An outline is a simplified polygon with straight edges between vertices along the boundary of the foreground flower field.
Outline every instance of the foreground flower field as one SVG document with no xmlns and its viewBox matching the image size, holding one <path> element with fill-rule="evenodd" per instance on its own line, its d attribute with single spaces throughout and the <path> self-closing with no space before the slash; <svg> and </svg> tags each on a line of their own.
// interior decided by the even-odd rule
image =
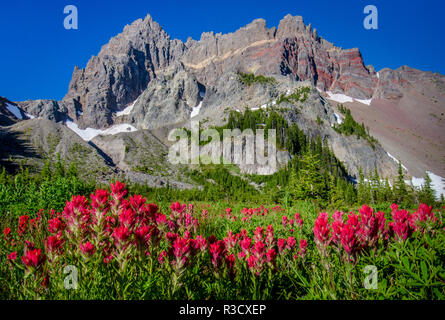
<svg viewBox="0 0 445 320">
<path fill-rule="evenodd" d="M 422 204 L 412 212 L 391 205 L 392 213 L 377 212 L 364 204 L 357 213 L 320 213 L 316 215 L 303 212 L 288 212 L 279 206 L 271 208 L 266 207 L 217 210 L 208 205 L 197 206 L 175 203 L 165 211 L 138 195 L 128 196 L 124 183 L 111 184 L 111 190 L 97 190 L 90 197 L 74 196 L 61 213 L 40 211 L 34 216 L 24 215 L 15 220 L 3 222 L 1 239 L 0 292 L 2 299 L 405 299 L 445 299 L 445 235 L 442 213 Z"/>
</svg>

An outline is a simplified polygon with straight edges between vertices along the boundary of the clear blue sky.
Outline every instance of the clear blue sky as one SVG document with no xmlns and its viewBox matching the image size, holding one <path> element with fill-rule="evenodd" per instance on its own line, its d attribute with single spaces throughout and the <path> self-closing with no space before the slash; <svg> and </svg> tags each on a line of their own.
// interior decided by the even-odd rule
<svg viewBox="0 0 445 320">
<path fill-rule="evenodd" d="M 254 0 L 193 1 L 143 0 L 52 0 L 47 1 L 23 0 L 1 1 L 0 8 L 0 94 L 13 101 L 42 98 L 61 99 L 66 93 L 74 66 L 84 67 L 91 56 L 97 54 L 102 46 L 113 36 L 121 32 L 124 26 L 139 18 L 144 18 L 148 12 L 174 38 L 185 40 L 190 36 L 197 40 L 203 31 L 232 32 L 257 18 L 265 18 L 269 27 L 277 26 L 280 19 L 288 13 L 303 16 L 306 24 L 312 23 L 322 37 L 344 48 L 359 47 L 367 64 L 372 64 L 378 70 L 384 67 L 397 68 L 402 65 L 408 65 L 422 70 L 445 73 L 445 54 L 444 28 L 445 4 L 443 0 L 408 1 L 404 0 L 349 0 L 345 1 L 319 0 Z M 63 8 L 69 4 L 77 5 L 79 13 L 79 30 L 65 30 L 63 26 Z M 365 30 L 363 26 L 363 8 L 369 4 L 375 5 L 379 11 L 379 30 Z"/>
</svg>

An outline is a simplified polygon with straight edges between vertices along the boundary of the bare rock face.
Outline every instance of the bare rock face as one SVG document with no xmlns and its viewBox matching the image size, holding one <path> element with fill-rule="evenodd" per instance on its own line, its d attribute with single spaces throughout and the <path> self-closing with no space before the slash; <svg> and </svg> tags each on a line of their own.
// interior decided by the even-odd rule
<svg viewBox="0 0 445 320">
<path fill-rule="evenodd" d="M 412 78 L 419 77 L 422 72 L 405 69 L 396 70 L 384 69 L 377 74 L 372 66 L 365 66 L 360 52 L 357 48 L 344 50 L 323 39 L 311 25 L 305 25 L 302 17 L 288 15 L 281 20 L 278 28 L 267 28 L 265 20 L 259 19 L 232 33 L 225 34 L 209 32 L 203 33 L 199 41 L 190 39 L 185 43 L 173 39 L 148 15 L 144 20 L 140 19 L 125 27 L 122 33 L 111 39 L 101 50 L 97 56 L 93 56 L 84 69 L 75 68 L 68 92 L 61 102 L 47 100 L 27 101 L 22 103 L 27 112 L 35 116 L 58 121 L 66 117 L 73 119 L 80 127 L 105 128 L 124 119 L 114 117 L 115 113 L 122 110 L 144 93 L 143 98 L 139 99 L 129 119 L 141 128 L 159 127 L 166 118 L 161 113 L 171 114 L 167 124 L 182 122 L 190 108 L 194 107 L 197 101 L 189 89 L 188 81 L 184 81 L 185 95 L 171 93 L 183 87 L 169 84 L 162 75 L 168 70 L 177 68 L 177 64 L 184 66 L 181 77 L 195 78 L 199 87 L 210 88 L 215 87 L 220 79 L 239 71 L 263 75 L 284 76 L 297 81 L 308 81 L 320 90 L 345 94 L 357 99 L 399 99 L 404 95 L 400 88 L 409 84 Z M 166 91 L 161 88 L 164 84 L 171 87 Z M 137 110 L 145 113 L 137 115 Z"/>
<path fill-rule="evenodd" d="M 406 116 L 406 124 L 423 117 L 421 110 L 417 113 L 414 107 L 428 105 L 427 111 L 437 117 L 437 126 L 428 126 L 430 119 L 423 128 L 433 127 L 435 131 L 427 135 L 439 140 L 442 147 L 443 135 L 436 136 L 436 128 L 441 126 L 445 86 L 445 77 L 405 67 L 396 70 L 384 69 L 377 73 L 372 66 L 365 66 L 361 53 L 357 48 L 344 50 L 323 39 L 311 25 L 306 25 L 301 16 L 288 15 L 281 20 L 278 27 L 268 28 L 264 19 L 258 19 L 234 32 L 226 34 L 210 32 L 203 33 L 199 40 L 190 39 L 185 43 L 179 40 L 174 40 L 148 15 L 144 20 L 140 19 L 125 27 L 122 33 L 111 39 L 108 44 L 104 45 L 98 55 L 92 57 L 84 69 L 75 67 L 68 92 L 62 101 L 46 100 L 26 101 L 17 103 L 21 110 L 35 117 L 61 123 L 70 117 L 82 129 L 87 127 L 102 129 L 118 123 L 130 123 L 140 130 L 147 129 L 165 134 L 169 128 L 188 125 L 194 107 L 200 106 L 200 111 L 196 119 L 206 119 L 208 125 L 221 125 L 226 119 L 226 110 L 240 110 L 258 108 L 274 102 L 282 94 L 287 94 L 302 85 L 311 87 L 311 93 L 306 101 L 300 105 L 282 104 L 288 111 L 288 120 L 297 124 L 308 134 L 314 137 L 319 135 L 328 140 L 336 155 L 353 175 L 357 175 L 359 165 L 367 173 L 378 167 L 382 176 L 388 177 L 395 174 L 397 169 L 384 150 L 378 146 L 374 150 L 364 141 L 340 135 L 330 127 L 336 122 L 333 108 L 316 90 L 347 95 L 356 99 L 373 99 L 373 107 L 379 102 L 383 110 L 387 105 L 409 106 L 415 116 Z M 131 166 L 125 167 L 129 158 L 121 150 L 128 145 L 130 134 L 123 139 L 112 136 L 102 139 L 97 139 L 97 143 L 111 154 L 113 159 L 123 164 L 122 170 L 130 170 Z M 277 81 L 273 84 L 244 85 L 238 80 L 237 71 L 272 77 Z M 17 122 L 4 108 L 0 100 L 0 115 Z M 366 112 L 373 113 L 376 109 L 368 108 Z M 113 149 L 108 145 L 116 139 Z M 432 91 L 427 89 L 432 87 L 438 88 Z M 250 172 L 256 168 L 245 168 Z M 145 139 L 144 134 L 137 139 Z M 411 106 L 413 101 L 420 103 Z"/>
<path fill-rule="evenodd" d="M 18 121 L 17 117 L 9 110 L 8 110 L 7 106 L 8 104 L 12 104 L 12 102 L 7 99 L 3 97 L 0 97 L 0 128 L 1 130 L 1 126 L 8 126 L 12 125 Z"/>
<path fill-rule="evenodd" d="M 136 101 L 130 115 L 126 116 L 125 121 L 135 124 L 138 128 L 145 129 L 155 129 L 159 127 L 166 126 L 189 120 L 192 108 L 198 105 L 200 99 L 198 82 L 192 74 L 186 72 L 181 63 L 177 63 L 163 72 L 159 72 L 157 78 L 150 82 L 149 86 Z"/>
<path fill-rule="evenodd" d="M 50 120 L 57 122 L 63 121 L 69 113 L 65 105 L 61 102 L 53 100 L 26 100 L 28 101 L 19 102 L 18 105 L 29 114 L 35 117 Z"/>
<path fill-rule="evenodd" d="M 188 49 L 182 60 L 187 68 L 192 72 L 196 74 L 199 81 L 212 86 L 223 73 L 240 71 L 271 75 L 288 75 L 297 80 L 307 80 L 322 90 L 337 93 L 343 93 L 359 99 L 368 99 L 372 97 L 377 81 L 376 73 L 367 69 L 364 65 L 362 57 L 358 49 L 342 50 L 318 36 L 317 32 L 310 25 L 306 27 L 301 16 L 294 17 L 287 15 L 280 23 L 278 29 L 272 28 L 268 30 L 264 20 L 259 19 L 233 33 L 224 35 L 209 33 L 204 33 L 199 41 L 189 40 L 186 44 Z"/>
<path fill-rule="evenodd" d="M 181 41 L 171 39 L 159 25 L 148 15 L 144 20 L 140 19 L 125 27 L 122 33 L 111 39 L 109 43 L 102 47 L 100 53 L 89 61 L 85 69 L 75 68 L 68 92 L 63 101 L 68 105 L 75 106 L 71 109 L 80 110 L 83 114 L 78 121 L 80 127 L 88 127 L 101 128 L 112 124 L 112 112 L 122 109 L 129 103 L 135 100 L 155 77 L 156 71 L 166 67 L 184 52 L 185 47 Z"/>
<path fill-rule="evenodd" d="M 44 162 L 42 159 L 56 159 L 56 154 L 60 154 L 61 158 L 68 162 L 72 161 L 76 161 L 81 169 L 83 170 L 79 171 L 80 176 L 89 178 L 93 175 L 99 179 L 100 176 L 109 178 L 113 171 L 107 159 L 96 149 L 91 145 L 84 141 L 72 131 L 65 126 L 59 123 L 45 119 L 31 119 L 33 120 L 21 121 L 15 124 L 8 129 L 3 141 L 0 140 L 3 146 L 0 156 L 0 162 L 6 162 L 6 166 L 12 164 L 6 159 L 9 157 L 26 160 L 26 165 L 41 167 Z"/>
</svg>

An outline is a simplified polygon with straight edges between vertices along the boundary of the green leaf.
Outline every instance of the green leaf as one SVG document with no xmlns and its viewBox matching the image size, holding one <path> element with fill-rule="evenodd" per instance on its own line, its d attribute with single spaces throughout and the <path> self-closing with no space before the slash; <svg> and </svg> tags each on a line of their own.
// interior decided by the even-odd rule
<svg viewBox="0 0 445 320">
<path fill-rule="evenodd" d="M 427 266 L 425 262 L 426 261 L 421 261 L 421 265 L 422 277 L 425 282 L 427 282 L 428 278 L 429 278 Z"/>
<path fill-rule="evenodd" d="M 409 261 L 407 257 L 405 256 L 404 255 L 401 259 L 402 263 L 405 268 L 405 269 L 410 270 L 411 270 Z"/>
</svg>

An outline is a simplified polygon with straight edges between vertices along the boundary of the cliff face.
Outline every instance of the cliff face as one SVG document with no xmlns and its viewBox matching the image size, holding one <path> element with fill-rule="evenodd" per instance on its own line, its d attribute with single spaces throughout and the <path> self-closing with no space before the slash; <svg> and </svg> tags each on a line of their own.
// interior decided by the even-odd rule
<svg viewBox="0 0 445 320">
<path fill-rule="evenodd" d="M 112 124 L 112 113 L 121 109 L 133 101 L 146 89 L 148 84 L 156 77 L 157 70 L 165 68 L 184 53 L 185 47 L 181 41 L 171 39 L 159 25 L 148 15 L 144 20 L 140 19 L 125 27 L 122 33 L 111 39 L 109 43 L 103 46 L 98 56 L 93 56 L 84 69 L 75 68 L 67 95 L 63 98 L 63 102 L 68 106 L 69 116 L 78 121 L 81 127 L 88 127 L 101 128 Z M 82 116 L 77 116 L 81 112 Z"/>
<path fill-rule="evenodd" d="M 118 124 L 129 124 L 140 130 L 148 129 L 166 133 L 166 128 L 186 125 L 192 116 L 207 120 L 209 124 L 223 124 L 226 109 L 257 108 L 273 101 L 282 94 L 288 94 L 303 84 L 311 87 L 311 97 L 297 117 L 290 116 L 289 121 L 297 122 L 307 133 L 321 135 L 328 140 L 338 158 L 343 161 L 352 174 L 356 174 L 360 165 L 367 174 L 377 166 L 384 177 L 396 174 L 396 166 L 383 149 L 369 150 L 366 142 L 337 134 L 331 127 L 337 120 L 334 114 L 335 103 L 324 99 L 333 95 L 342 95 L 351 100 L 380 102 L 384 101 L 399 105 L 404 98 L 419 95 L 433 80 L 436 90 L 431 94 L 442 101 L 445 84 L 444 77 L 405 67 L 396 70 L 384 69 L 377 73 L 372 66 L 366 66 L 358 49 L 342 49 L 322 38 L 316 30 L 304 23 L 302 17 L 288 15 L 281 20 L 278 27 L 268 28 L 264 19 L 258 19 L 234 32 L 226 34 L 207 32 L 202 34 L 199 40 L 189 39 L 186 43 L 172 38 L 148 15 L 144 20 L 140 19 L 125 27 L 122 33 L 116 36 L 103 46 L 97 56 L 93 56 L 84 69 L 75 68 L 68 92 L 62 101 L 44 100 L 19 102 L 19 106 L 25 112 L 36 117 L 59 122 L 72 121 L 81 129 L 105 129 Z M 273 85 L 246 86 L 237 81 L 237 71 L 275 77 L 276 81 Z M 325 122 L 321 127 L 316 125 L 317 116 Z M 377 111 L 370 106 L 366 111 L 371 115 Z M 416 112 L 416 120 L 424 116 Z"/>
<path fill-rule="evenodd" d="M 377 81 L 375 71 L 370 72 L 364 65 L 359 49 L 341 50 L 318 36 L 316 31 L 304 24 L 302 17 L 293 17 L 289 15 L 282 20 L 277 28 L 267 29 L 264 19 L 258 19 L 233 33 L 225 34 L 203 33 L 199 41 L 189 39 L 185 44 L 179 40 L 174 40 L 148 15 L 144 20 L 140 19 L 125 27 L 122 33 L 111 39 L 109 43 L 103 46 L 98 55 L 91 58 L 85 69 L 75 68 L 67 95 L 62 99 L 68 116 L 77 121 L 80 127 L 102 128 L 113 124 L 113 112 L 121 110 L 136 99 L 163 70 L 180 61 L 188 72 L 194 75 L 199 82 L 205 86 L 214 85 L 217 79 L 227 72 L 243 71 L 269 75 L 286 75 L 298 80 L 307 80 L 322 90 L 346 94 L 359 99 L 368 99 L 372 97 Z"/>
</svg>

